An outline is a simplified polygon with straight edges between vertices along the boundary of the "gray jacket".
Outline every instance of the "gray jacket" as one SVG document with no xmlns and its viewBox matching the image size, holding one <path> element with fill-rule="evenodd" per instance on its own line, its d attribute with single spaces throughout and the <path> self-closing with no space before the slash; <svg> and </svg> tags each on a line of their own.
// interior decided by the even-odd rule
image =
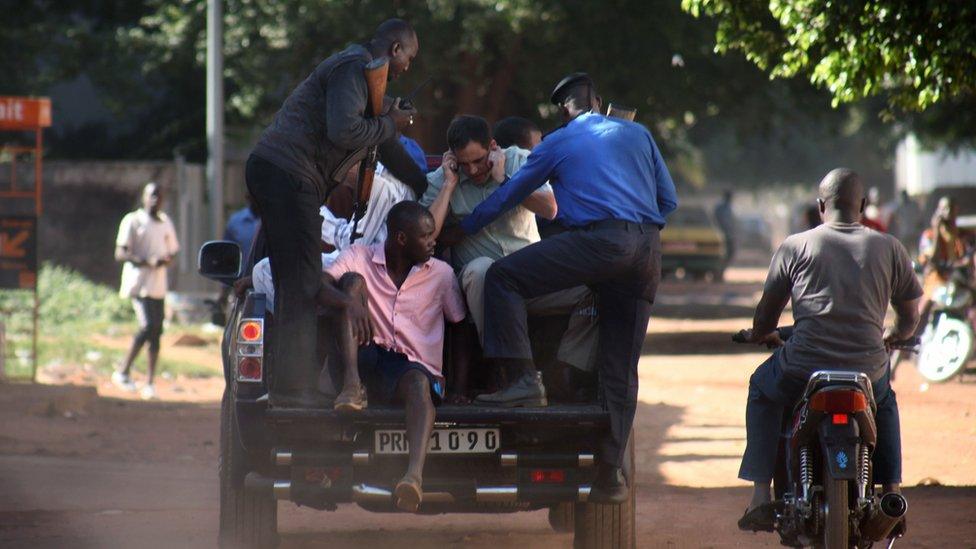
<svg viewBox="0 0 976 549">
<path fill-rule="evenodd" d="M 262 134 L 252 153 L 292 174 L 311 181 L 318 187 L 323 199 L 343 178 L 350 168 L 363 158 L 367 147 L 381 145 L 380 156 L 407 156 L 396 138 L 396 128 L 393 119 L 387 115 L 366 119 L 364 115 L 367 104 L 367 87 L 362 68 L 373 58 L 363 45 L 353 44 L 323 61 L 287 98 L 271 124 Z M 404 169 L 397 169 L 393 174 L 412 187 L 425 179 L 416 167 L 411 173 L 402 173 Z M 400 168 L 401 162 L 391 162 Z"/>
</svg>

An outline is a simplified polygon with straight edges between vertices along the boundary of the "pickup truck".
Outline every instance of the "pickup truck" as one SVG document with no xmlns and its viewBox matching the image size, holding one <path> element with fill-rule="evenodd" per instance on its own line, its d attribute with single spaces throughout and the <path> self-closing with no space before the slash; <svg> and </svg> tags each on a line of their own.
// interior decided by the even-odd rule
<svg viewBox="0 0 976 549">
<path fill-rule="evenodd" d="M 222 357 L 226 386 L 221 403 L 219 540 L 222 547 L 274 547 L 278 544 L 277 517 L 281 500 L 325 511 L 335 510 L 339 504 L 355 504 L 370 512 L 395 512 L 391 490 L 407 464 L 403 409 L 371 406 L 361 412 L 342 413 L 329 409 L 280 408 L 269 403 L 268 388 L 276 368 L 272 338 L 275 328 L 263 294 L 249 290 L 233 302 L 222 339 Z M 594 456 L 600 436 L 608 429 L 608 414 L 600 403 L 572 404 L 553 402 L 546 408 L 500 408 L 465 405 L 439 405 L 424 474 L 424 497 L 419 513 L 508 513 L 548 509 L 550 525 L 557 531 L 574 533 L 574 546 L 580 548 L 632 548 L 636 547 L 634 435 L 630 436 L 625 470 L 631 497 L 620 506 L 586 502 L 595 473 Z M 198 268 L 201 275 L 228 285 L 252 266 L 242 264 L 242 253 L 236 242 L 214 241 L 204 244 L 199 253 Z"/>
</svg>

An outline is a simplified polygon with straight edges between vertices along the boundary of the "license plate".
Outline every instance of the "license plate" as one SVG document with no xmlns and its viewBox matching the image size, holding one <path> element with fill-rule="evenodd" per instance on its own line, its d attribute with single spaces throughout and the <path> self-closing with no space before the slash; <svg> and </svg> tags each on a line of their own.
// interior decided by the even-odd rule
<svg viewBox="0 0 976 549">
<path fill-rule="evenodd" d="M 493 453 L 499 448 L 500 442 L 499 428 L 453 428 L 451 429 L 435 429 L 432 433 L 428 447 L 428 454 L 468 454 Z M 407 454 L 409 449 L 405 430 L 376 430 L 374 434 L 375 450 L 376 454 Z"/>
</svg>

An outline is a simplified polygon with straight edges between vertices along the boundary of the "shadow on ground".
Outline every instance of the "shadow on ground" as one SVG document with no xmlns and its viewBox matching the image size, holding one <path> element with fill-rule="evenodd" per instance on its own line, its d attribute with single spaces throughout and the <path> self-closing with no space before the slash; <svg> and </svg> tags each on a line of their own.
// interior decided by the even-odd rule
<svg viewBox="0 0 976 549">
<path fill-rule="evenodd" d="M 641 349 L 641 355 L 665 355 L 740 354 L 752 354 L 765 351 L 765 348 L 754 345 L 734 343 L 731 339 L 732 333 L 728 331 L 700 331 L 696 332 L 682 332 L 677 334 L 656 332 L 647 334 Z"/>
</svg>

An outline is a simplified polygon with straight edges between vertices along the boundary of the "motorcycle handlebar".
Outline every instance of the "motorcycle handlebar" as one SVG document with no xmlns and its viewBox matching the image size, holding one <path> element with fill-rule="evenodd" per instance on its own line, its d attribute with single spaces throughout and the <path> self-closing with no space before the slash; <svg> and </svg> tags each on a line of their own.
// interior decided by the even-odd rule
<svg viewBox="0 0 976 549">
<path fill-rule="evenodd" d="M 921 337 L 916 336 L 903 340 L 892 341 L 889 345 L 890 350 L 894 350 L 915 351 L 920 344 Z"/>
<path fill-rule="evenodd" d="M 894 341 L 889 344 L 889 348 L 892 350 L 914 351 L 920 345 L 920 337 L 916 336 L 903 340 Z M 750 343 L 747 337 L 748 330 L 742 330 L 732 335 L 732 342 L 741 344 Z M 777 329 L 780 333 L 781 339 L 786 340 L 792 333 L 792 326 Z"/>
</svg>

